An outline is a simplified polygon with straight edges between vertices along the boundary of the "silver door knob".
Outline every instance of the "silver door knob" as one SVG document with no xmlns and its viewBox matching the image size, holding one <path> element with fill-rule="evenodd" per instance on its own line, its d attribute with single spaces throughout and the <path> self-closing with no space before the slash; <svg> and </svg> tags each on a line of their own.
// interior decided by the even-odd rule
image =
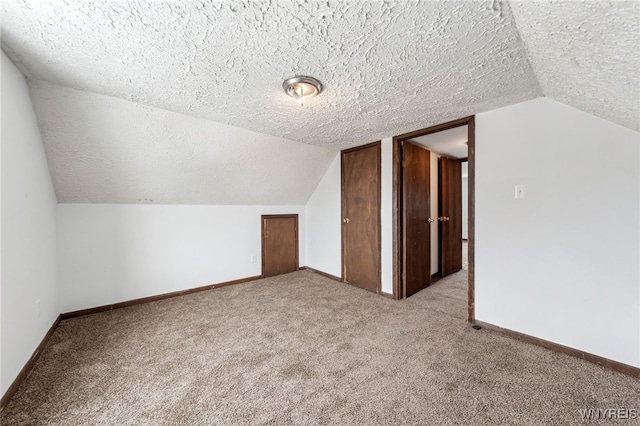
<svg viewBox="0 0 640 426">
<path fill-rule="evenodd" d="M 349 218 L 345 218 L 344 220 L 343 218 L 343 223 L 347 224 L 351 221 L 350 220 Z"/>
<path fill-rule="evenodd" d="M 433 223 L 434 221 L 434 219 L 430 218 L 429 217 L 426 221 L 429 223 Z"/>
</svg>

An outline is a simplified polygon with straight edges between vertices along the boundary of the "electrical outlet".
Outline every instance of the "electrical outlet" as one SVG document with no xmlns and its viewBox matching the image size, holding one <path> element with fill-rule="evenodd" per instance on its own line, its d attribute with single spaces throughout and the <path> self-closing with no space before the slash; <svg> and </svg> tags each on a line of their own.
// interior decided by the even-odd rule
<svg viewBox="0 0 640 426">
<path fill-rule="evenodd" d="M 252 254 L 251 257 L 251 263 L 257 263 L 257 254 Z"/>
<path fill-rule="evenodd" d="M 37 317 L 40 317 L 41 315 L 40 303 L 40 299 L 37 299 L 35 303 L 36 307 L 36 313 Z"/>
</svg>

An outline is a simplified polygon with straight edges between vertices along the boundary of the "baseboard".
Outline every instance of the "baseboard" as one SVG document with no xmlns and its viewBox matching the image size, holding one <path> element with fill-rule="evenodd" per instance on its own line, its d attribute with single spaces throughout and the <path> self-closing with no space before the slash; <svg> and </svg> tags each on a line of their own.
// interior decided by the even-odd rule
<svg viewBox="0 0 640 426">
<path fill-rule="evenodd" d="M 543 347 L 553 351 L 562 353 L 591 362 L 601 366 L 633 377 L 640 378 L 640 368 L 636 367 L 606 358 L 576 349 L 518 332 L 480 321 L 475 321 L 474 323 L 481 326 L 486 329 L 495 332 L 508 336 L 517 340 Z"/>
<path fill-rule="evenodd" d="M 310 271 L 326 277 L 336 281 L 343 282 L 341 278 L 313 268 L 306 266 L 299 268 L 302 269 L 308 270 Z"/>
<path fill-rule="evenodd" d="M 61 314 L 60 317 L 63 320 L 84 316 L 106 311 L 142 304 L 189 294 L 204 291 L 210 290 L 227 286 L 244 283 L 257 280 L 263 278 L 260 276 L 254 276 L 236 280 L 184 290 L 147 297 L 106 305 L 80 310 L 70 312 Z"/>
<path fill-rule="evenodd" d="M 0 403 L 0 411 L 2 411 L 16 392 L 20 385 L 29 374 L 35 363 L 39 358 L 54 331 L 62 320 L 84 316 L 110 310 L 117 309 L 160 300 L 213 289 L 258 280 L 262 276 L 254 276 L 246 278 L 205 286 L 163 294 L 107 305 L 91 308 L 60 314 L 56 319 L 30 358 L 2 397 Z"/>
<path fill-rule="evenodd" d="M 55 320 L 42 340 L 15 379 L 0 400 L 0 412 L 3 410 L 16 392 L 23 381 L 27 378 L 33 367 L 47 345 L 53 333 L 58 326 L 61 320 L 60 314 Z"/>
<path fill-rule="evenodd" d="M 353 284 L 347 283 L 345 283 L 342 279 L 342 278 L 327 273 L 307 266 L 304 266 L 299 269 L 304 269 L 318 274 L 326 277 L 333 280 L 350 285 L 352 285 Z M 394 298 L 393 294 L 387 293 L 381 291 L 377 293 L 377 294 L 393 299 L 395 299 Z M 359 288 L 361 287 L 354 286 L 354 287 Z"/>
<path fill-rule="evenodd" d="M 439 272 L 437 272 L 431 275 L 431 279 L 429 285 L 433 284 L 439 281 L 442 277 L 441 273 Z"/>
</svg>

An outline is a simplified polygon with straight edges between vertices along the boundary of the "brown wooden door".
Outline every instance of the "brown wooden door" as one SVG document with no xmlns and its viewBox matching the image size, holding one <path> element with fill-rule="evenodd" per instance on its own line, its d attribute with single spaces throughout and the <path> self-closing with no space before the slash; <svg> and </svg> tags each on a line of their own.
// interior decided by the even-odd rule
<svg viewBox="0 0 640 426">
<path fill-rule="evenodd" d="M 461 165 L 459 160 L 441 157 L 439 161 L 439 206 L 440 240 L 440 255 L 441 259 L 440 270 L 442 277 L 458 271 L 462 268 L 462 188 Z"/>
<path fill-rule="evenodd" d="M 268 277 L 293 272 L 298 270 L 298 215 L 262 215 L 262 277 Z"/>
<path fill-rule="evenodd" d="M 343 281 L 370 291 L 380 292 L 380 193 L 381 189 L 380 162 L 381 154 L 379 142 L 365 146 L 343 151 L 341 156 L 342 176 L 342 247 Z"/>
<path fill-rule="evenodd" d="M 426 149 L 410 142 L 404 141 L 403 146 L 403 199 L 404 261 L 403 269 L 404 285 L 404 296 L 408 297 L 416 293 L 429 285 L 431 281 L 430 248 L 430 152 Z"/>
</svg>

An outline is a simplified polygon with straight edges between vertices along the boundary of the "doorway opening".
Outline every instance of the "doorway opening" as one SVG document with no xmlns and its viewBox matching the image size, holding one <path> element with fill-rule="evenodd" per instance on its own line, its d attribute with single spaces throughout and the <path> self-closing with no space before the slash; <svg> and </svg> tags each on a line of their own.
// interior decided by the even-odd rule
<svg viewBox="0 0 640 426">
<path fill-rule="evenodd" d="M 432 282 L 432 268 L 423 266 L 437 261 L 437 272 L 434 276 L 449 274 L 462 267 L 462 246 L 463 242 L 462 227 L 462 164 L 466 163 L 467 173 L 466 226 L 468 270 L 467 285 L 467 320 L 472 323 L 475 319 L 474 306 L 474 230 L 475 186 L 475 125 L 474 116 L 464 118 L 393 137 L 393 189 L 392 198 L 394 207 L 393 228 L 393 298 L 398 299 L 405 298 L 427 286 Z M 434 163 L 431 153 L 431 169 L 435 163 L 438 169 L 437 211 L 430 201 L 434 199 L 423 186 L 432 184 L 428 178 L 430 166 L 416 166 L 415 146 L 422 150 L 429 149 L 440 153 L 438 162 Z M 442 147 L 437 145 L 439 133 L 451 130 L 461 133 L 466 129 L 466 143 L 462 149 L 466 149 L 466 156 L 460 151 L 444 151 Z M 437 240 L 426 250 L 423 238 L 431 239 L 431 229 L 437 230 Z M 427 208 L 420 199 L 428 196 Z M 440 252 L 434 253 L 436 246 Z"/>
</svg>

